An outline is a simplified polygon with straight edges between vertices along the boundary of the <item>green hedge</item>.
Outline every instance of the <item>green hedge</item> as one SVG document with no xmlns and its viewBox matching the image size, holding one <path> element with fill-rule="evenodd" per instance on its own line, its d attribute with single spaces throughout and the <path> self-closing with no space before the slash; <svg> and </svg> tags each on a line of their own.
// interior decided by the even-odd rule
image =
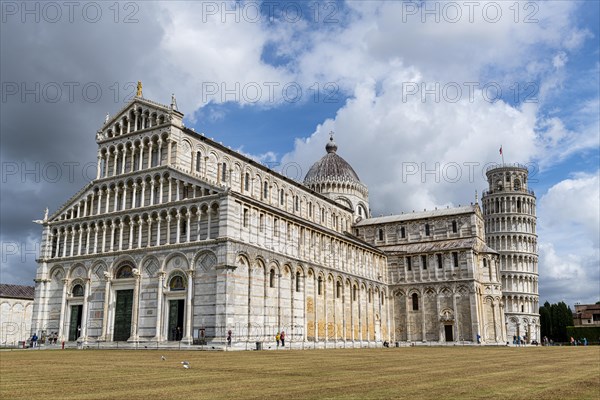
<svg viewBox="0 0 600 400">
<path fill-rule="evenodd" d="M 577 340 L 581 339 L 585 337 L 588 341 L 588 344 L 594 343 L 598 343 L 600 340 L 600 326 L 586 327 L 581 327 L 567 326 L 567 336 L 571 338 L 571 336 Z"/>
</svg>

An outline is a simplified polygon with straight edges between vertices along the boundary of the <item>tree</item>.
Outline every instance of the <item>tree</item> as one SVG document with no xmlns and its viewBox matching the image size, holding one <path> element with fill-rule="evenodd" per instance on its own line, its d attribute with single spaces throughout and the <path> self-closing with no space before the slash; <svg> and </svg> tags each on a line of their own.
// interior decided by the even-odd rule
<svg viewBox="0 0 600 400">
<path fill-rule="evenodd" d="M 541 334 L 557 342 L 567 342 L 569 339 L 567 333 L 567 326 L 573 326 L 573 316 L 570 307 L 563 302 L 552 304 L 546 301 L 543 306 L 539 309 L 540 316 Z"/>
</svg>

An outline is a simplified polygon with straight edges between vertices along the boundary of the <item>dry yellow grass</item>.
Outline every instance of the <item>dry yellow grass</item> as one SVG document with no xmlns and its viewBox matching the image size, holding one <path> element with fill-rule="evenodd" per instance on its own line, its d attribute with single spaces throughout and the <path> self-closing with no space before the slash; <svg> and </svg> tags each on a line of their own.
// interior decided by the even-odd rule
<svg viewBox="0 0 600 400">
<path fill-rule="evenodd" d="M 148 400 L 177 399 L 457 399 L 600 399 L 600 347 L 515 348 L 455 347 L 293 351 L 221 352 L 142 350 L 69 350 L 0 352 L 0 399 L 144 399 Z M 180 363 L 184 360 L 190 361 L 191 369 L 185 371 Z"/>
</svg>

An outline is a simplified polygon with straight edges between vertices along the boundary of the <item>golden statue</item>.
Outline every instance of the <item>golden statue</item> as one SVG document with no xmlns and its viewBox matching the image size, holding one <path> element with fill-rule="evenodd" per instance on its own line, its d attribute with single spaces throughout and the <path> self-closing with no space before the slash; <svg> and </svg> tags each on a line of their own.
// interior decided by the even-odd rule
<svg viewBox="0 0 600 400">
<path fill-rule="evenodd" d="M 137 90 L 136 97 L 142 97 L 142 85 L 141 81 L 138 81 L 137 84 Z"/>
</svg>

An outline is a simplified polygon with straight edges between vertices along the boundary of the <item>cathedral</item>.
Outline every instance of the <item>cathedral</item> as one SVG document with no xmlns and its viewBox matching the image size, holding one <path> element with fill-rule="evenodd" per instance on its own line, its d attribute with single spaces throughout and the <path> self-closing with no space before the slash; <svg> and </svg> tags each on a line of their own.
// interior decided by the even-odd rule
<svg viewBox="0 0 600 400">
<path fill-rule="evenodd" d="M 527 169 L 519 165 L 501 165 L 487 171 L 489 185 L 480 204 L 372 218 L 367 188 L 349 163 L 340 156 L 332 136 L 325 146 L 325 154 L 311 167 L 302 183 L 291 179 L 185 126 L 174 100 L 167 106 L 144 98 L 139 87 L 136 97 L 97 131 L 97 176 L 53 213 L 43 218 L 42 244 L 35 281 L 32 333 L 57 332 L 60 341 L 115 344 L 119 342 L 225 346 L 247 348 L 273 342 L 277 331 L 286 333 L 286 345 L 294 348 L 377 347 L 390 342 L 405 345 L 427 342 L 503 344 L 517 336 L 528 342 L 539 339 L 535 197 L 527 187 Z"/>
</svg>

